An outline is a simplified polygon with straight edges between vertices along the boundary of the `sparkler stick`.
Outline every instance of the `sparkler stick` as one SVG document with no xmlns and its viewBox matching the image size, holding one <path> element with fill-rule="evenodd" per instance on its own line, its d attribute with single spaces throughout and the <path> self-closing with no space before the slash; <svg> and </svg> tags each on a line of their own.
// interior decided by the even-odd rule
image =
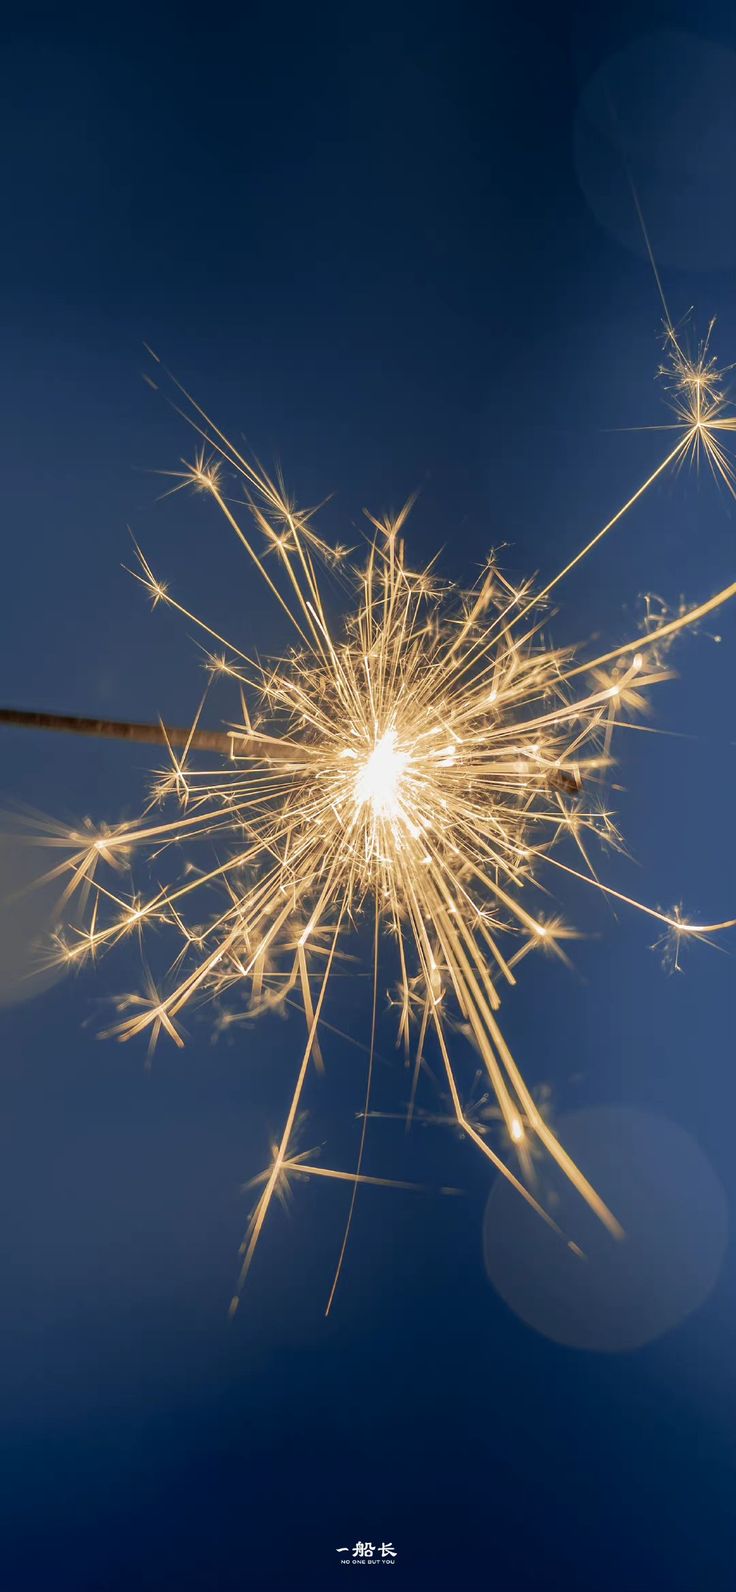
<svg viewBox="0 0 736 1592">
<path fill-rule="evenodd" d="M 120 721 L 0 707 L 0 724 L 95 737 L 117 739 L 138 743 L 216 751 L 230 757 L 259 757 L 292 762 L 295 754 L 303 758 L 306 754 L 305 749 L 295 747 L 292 742 L 252 732 L 248 734 L 235 730 L 226 732 L 129 721 Z"/>
</svg>

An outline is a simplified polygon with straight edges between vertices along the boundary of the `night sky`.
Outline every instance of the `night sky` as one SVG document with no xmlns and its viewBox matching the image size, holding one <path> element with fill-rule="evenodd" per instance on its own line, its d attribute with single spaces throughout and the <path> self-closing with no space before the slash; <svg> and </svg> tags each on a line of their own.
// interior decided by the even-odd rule
<svg viewBox="0 0 736 1592">
<path fill-rule="evenodd" d="M 321 503 L 324 535 L 357 545 L 365 506 L 380 515 L 420 492 L 407 529 L 412 560 L 470 582 L 493 545 L 511 576 L 552 575 L 629 495 L 662 456 L 661 303 L 636 220 L 628 176 L 639 193 L 673 320 L 690 311 L 725 365 L 736 359 L 736 25 L 730 5 L 625 2 L 620 5 L 111 9 L 21 8 L 4 29 L 2 57 L 3 582 L 0 699 L 16 707 L 186 723 L 202 694 L 202 659 L 189 626 L 148 603 L 128 574 L 131 529 L 178 596 L 251 652 L 279 653 L 286 629 L 206 500 L 158 496 L 194 442 L 183 421 L 143 381 L 149 343 L 230 434 L 284 474 L 300 504 Z M 734 1585 L 735 1256 L 731 1245 L 705 1304 L 644 1348 L 604 1354 L 558 1344 L 522 1322 L 490 1283 L 484 1266 L 483 1219 L 493 1178 L 453 1133 L 370 1124 L 366 1171 L 462 1187 L 462 1198 L 363 1189 L 334 1313 L 323 1316 L 347 1211 L 346 1189 L 313 1181 L 271 1217 L 234 1323 L 226 1319 L 250 1197 L 241 1186 L 264 1167 L 296 1073 L 298 1019 L 238 1027 L 215 1043 L 206 1011 L 191 1020 L 186 1050 L 100 1041 L 116 994 L 141 982 L 135 945 L 0 1011 L 0 1512 L 0 1579 L 9 1592 L 228 1592 L 342 1587 L 370 1567 L 339 1564 L 339 1545 L 392 1542 L 391 1586 L 425 1592 L 725 1592 Z M 573 970 L 531 956 L 505 1008 L 505 1031 L 532 1084 L 549 1086 L 557 1114 L 605 1106 L 643 1112 L 687 1130 L 735 1206 L 733 941 L 686 947 L 680 974 L 663 968 L 655 925 L 568 882 L 560 908 L 588 936 L 572 945 Z M 656 689 L 652 724 L 678 736 L 620 735 L 612 796 L 629 855 L 606 859 L 607 879 L 623 892 L 711 919 L 734 916 L 734 614 L 726 610 L 676 647 L 678 678 Z M 615 645 L 636 631 L 644 592 L 694 604 L 734 579 L 735 507 L 705 474 L 666 477 L 560 591 L 553 640 Z M 147 797 L 147 748 L 1 731 L 0 806 L 30 806 L 64 822 L 132 817 Z M 327 1081 L 313 1097 L 306 1137 L 342 1166 L 355 1164 L 365 1057 L 327 1034 Z M 398 1112 L 408 1096 L 390 1013 L 380 1008 L 377 1105 Z M 330 1021 L 364 1038 L 371 1016 L 367 979 L 339 983 Z M 697 1216 L 677 1266 L 706 1245 Z M 693 1208 L 685 1161 L 678 1195 Z"/>
</svg>

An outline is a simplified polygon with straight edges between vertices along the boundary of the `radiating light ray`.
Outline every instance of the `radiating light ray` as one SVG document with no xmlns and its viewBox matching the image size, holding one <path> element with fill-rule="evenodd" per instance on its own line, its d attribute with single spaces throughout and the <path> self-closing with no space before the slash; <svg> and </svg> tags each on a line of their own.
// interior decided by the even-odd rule
<svg viewBox="0 0 736 1592">
<path fill-rule="evenodd" d="M 334 1276 L 324 1315 L 329 1315 L 335 1295 L 348 1245 L 359 1183 L 363 1180 L 362 1167 L 372 1086 L 375 1051 L 378 993 L 379 946 L 380 917 L 377 909 L 374 915 L 373 990 L 371 1021 L 371 1032 L 364 1105 L 362 1115 L 360 1139 L 355 1178 L 343 1239 Z"/>
</svg>

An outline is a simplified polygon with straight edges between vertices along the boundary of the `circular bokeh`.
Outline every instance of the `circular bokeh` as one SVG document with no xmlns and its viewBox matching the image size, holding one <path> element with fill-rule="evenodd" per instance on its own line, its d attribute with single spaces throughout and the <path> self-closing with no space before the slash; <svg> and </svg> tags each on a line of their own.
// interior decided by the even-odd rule
<svg viewBox="0 0 736 1592">
<path fill-rule="evenodd" d="M 599 1107 L 562 1116 L 555 1128 L 561 1142 L 609 1206 L 625 1231 L 622 1239 L 613 1238 L 554 1164 L 545 1158 L 537 1193 L 565 1234 L 584 1252 L 581 1259 L 545 1224 L 504 1179 L 498 1179 L 487 1202 L 483 1234 L 485 1262 L 490 1280 L 510 1308 L 531 1327 L 557 1342 L 584 1349 L 614 1352 L 634 1349 L 662 1335 L 705 1301 L 719 1273 L 727 1239 L 728 1219 L 725 1192 L 693 1137 L 670 1121 L 632 1109 Z"/>
<path fill-rule="evenodd" d="M 574 155 L 580 186 L 597 221 L 625 247 L 646 256 L 646 247 L 632 194 L 634 184 L 658 265 L 692 270 L 725 268 L 736 262 L 736 209 L 731 192 L 733 151 L 736 146 L 736 51 L 685 32 L 664 29 L 641 37 L 606 60 L 595 72 L 582 91 L 575 119 Z"/>
</svg>

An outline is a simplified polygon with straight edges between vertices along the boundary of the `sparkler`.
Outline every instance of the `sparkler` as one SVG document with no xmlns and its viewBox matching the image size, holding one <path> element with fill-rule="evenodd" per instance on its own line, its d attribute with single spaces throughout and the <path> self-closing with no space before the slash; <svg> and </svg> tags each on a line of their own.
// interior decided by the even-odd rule
<svg viewBox="0 0 736 1592">
<path fill-rule="evenodd" d="M 454 1121 L 474 1147 L 554 1226 L 537 1195 L 535 1155 L 550 1155 L 613 1235 L 621 1233 L 615 1216 L 568 1155 L 535 1102 L 499 1023 L 501 999 L 530 949 L 541 946 L 563 958 L 570 929 L 539 907 L 539 893 L 557 871 L 653 918 L 675 940 L 713 935 L 731 922 L 696 924 L 634 900 L 600 879 L 588 853 L 595 842 L 618 844 L 613 818 L 597 791 L 611 762 L 611 734 L 645 706 L 647 689 L 671 677 L 666 650 L 675 636 L 734 597 L 736 584 L 585 662 L 547 642 L 543 628 L 548 597 L 668 470 L 703 460 L 732 492 L 735 478 L 722 439 L 736 424 L 707 339 L 693 359 L 668 321 L 667 365 L 674 415 L 667 453 L 622 507 L 547 584 L 512 586 L 493 557 L 469 593 L 441 583 L 432 567 L 416 572 L 407 561 L 404 534 L 409 505 L 396 517 L 373 521 L 365 566 L 357 570 L 345 550 L 330 548 L 282 487 L 242 455 L 181 387 L 177 398 L 203 443 L 194 461 L 177 474 L 173 490 L 191 487 L 207 495 L 291 625 L 293 645 L 286 658 L 264 667 L 178 602 L 138 548 L 135 575 L 156 606 L 163 603 L 200 628 L 209 650 L 209 678 L 230 677 L 240 688 L 240 717 L 225 732 L 199 729 L 200 709 L 190 732 L 132 726 L 166 742 L 168 757 L 141 821 L 72 835 L 57 832 L 48 842 L 73 850 L 52 873 L 89 902 L 87 925 L 60 937 L 55 954 L 73 966 L 154 925 L 167 925 L 177 935 L 177 953 L 163 991 L 147 976 L 146 992 L 122 998 L 114 1033 L 122 1040 L 165 1033 L 182 1045 L 181 1016 L 193 1003 L 245 989 L 249 1016 L 298 1001 L 307 1029 L 283 1129 L 264 1174 L 244 1242 L 235 1308 L 272 1203 L 299 1176 L 329 1177 L 352 1183 L 352 1203 L 328 1308 L 343 1264 L 357 1188 L 373 1182 L 362 1170 L 375 1053 L 381 942 L 389 937 L 398 971 L 398 1041 L 413 1064 L 410 1116 L 425 1052 L 431 1041 L 442 1064 Z M 372 920 L 373 1010 L 359 1156 L 354 1172 L 325 1168 L 295 1148 L 309 1073 L 322 1065 L 318 1036 L 331 976 L 349 935 L 364 917 Z M 160 856 L 176 844 L 186 848 L 188 871 L 147 898 L 123 895 L 115 879 L 138 851 Z M 461 1025 L 478 1056 L 505 1133 L 506 1160 L 490 1140 L 488 1116 L 463 1103 L 456 1057 Z M 324 567 L 354 591 L 347 617 L 336 624 L 325 595 Z M 214 865 L 197 862 L 197 849 L 214 840 L 228 851 Z M 202 748 L 228 751 L 213 767 L 198 768 L 193 754 Z M 233 476 L 240 485 L 240 502 L 227 485 Z"/>
</svg>

